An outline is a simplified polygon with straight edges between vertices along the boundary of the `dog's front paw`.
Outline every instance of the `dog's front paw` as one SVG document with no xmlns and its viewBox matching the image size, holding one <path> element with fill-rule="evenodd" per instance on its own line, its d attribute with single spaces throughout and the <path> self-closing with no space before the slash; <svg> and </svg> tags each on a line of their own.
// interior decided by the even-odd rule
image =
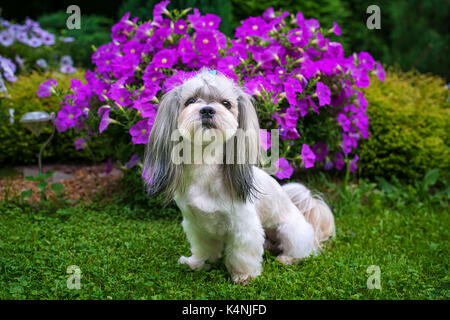
<svg viewBox="0 0 450 320">
<path fill-rule="evenodd" d="M 188 265 L 191 269 L 195 270 L 206 269 L 204 270 L 209 270 L 211 266 L 209 264 L 205 264 L 204 260 L 198 258 L 194 256 L 189 257 L 181 256 L 178 261 L 178 263 Z"/>
<path fill-rule="evenodd" d="M 245 274 L 234 274 L 236 275 L 232 275 L 232 281 L 236 284 L 240 285 L 245 286 L 251 281 L 249 280 L 256 278 L 256 276 L 255 275 Z"/>
<path fill-rule="evenodd" d="M 295 263 L 300 262 L 301 260 L 300 258 L 296 258 L 286 255 L 278 255 L 276 259 L 277 261 L 286 265 L 291 265 Z"/>
</svg>

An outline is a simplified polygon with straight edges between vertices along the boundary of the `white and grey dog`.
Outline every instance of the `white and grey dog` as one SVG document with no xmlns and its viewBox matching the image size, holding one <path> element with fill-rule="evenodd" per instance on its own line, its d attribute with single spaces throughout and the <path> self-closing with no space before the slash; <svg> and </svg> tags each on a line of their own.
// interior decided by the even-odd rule
<svg viewBox="0 0 450 320">
<path fill-rule="evenodd" d="M 286 264 L 291 264 L 318 252 L 322 242 L 335 235 L 334 218 L 332 212 L 323 200 L 300 183 L 289 183 L 282 186 L 264 170 L 258 167 L 259 141 L 259 126 L 256 112 L 251 99 L 234 81 L 219 73 L 202 69 L 198 74 L 163 95 L 146 149 L 143 174 L 149 194 L 156 195 L 163 192 L 168 200 L 174 199 L 183 214 L 182 225 L 190 243 L 192 255 L 188 257 L 182 256 L 178 263 L 187 264 L 193 269 L 207 268 L 224 254 L 226 266 L 234 282 L 245 283 L 261 274 L 264 246 L 274 242 L 280 253 L 276 260 Z M 191 145 L 200 145 L 203 151 L 209 146 L 204 142 L 196 143 L 194 136 L 212 131 L 222 133 L 223 141 L 216 139 L 211 144 L 236 146 L 238 151 L 215 152 L 199 163 L 178 162 L 173 158 L 177 143 L 172 137 L 175 130 Z"/>
</svg>

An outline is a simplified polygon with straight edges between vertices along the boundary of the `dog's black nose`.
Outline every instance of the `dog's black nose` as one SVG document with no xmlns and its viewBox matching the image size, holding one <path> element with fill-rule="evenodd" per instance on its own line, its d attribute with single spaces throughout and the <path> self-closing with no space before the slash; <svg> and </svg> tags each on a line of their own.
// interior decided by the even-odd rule
<svg viewBox="0 0 450 320">
<path fill-rule="evenodd" d="M 204 107 L 199 111 L 202 117 L 211 117 L 215 114 L 215 110 L 211 107 L 210 106 L 206 106 Z"/>
</svg>

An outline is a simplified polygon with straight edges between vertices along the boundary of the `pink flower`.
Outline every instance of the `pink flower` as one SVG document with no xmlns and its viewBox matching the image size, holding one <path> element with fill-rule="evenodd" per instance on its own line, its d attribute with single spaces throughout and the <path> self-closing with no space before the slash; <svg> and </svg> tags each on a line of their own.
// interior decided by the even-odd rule
<svg viewBox="0 0 450 320">
<path fill-rule="evenodd" d="M 274 164 L 274 166 L 278 169 L 275 175 L 278 179 L 287 179 L 291 177 L 294 171 L 294 169 L 293 168 L 285 158 L 279 158 Z"/>
<path fill-rule="evenodd" d="M 314 153 L 309 147 L 306 143 L 302 145 L 301 156 L 304 163 L 305 168 L 309 168 L 313 167 L 316 159 L 316 157 Z"/>
</svg>

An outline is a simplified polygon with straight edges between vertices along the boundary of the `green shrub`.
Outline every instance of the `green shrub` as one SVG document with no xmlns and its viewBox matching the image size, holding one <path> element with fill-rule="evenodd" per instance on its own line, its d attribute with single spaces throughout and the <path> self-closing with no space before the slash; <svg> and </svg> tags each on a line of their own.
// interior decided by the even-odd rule
<svg viewBox="0 0 450 320">
<path fill-rule="evenodd" d="M 39 85 L 50 78 L 56 78 L 59 86 L 67 88 L 70 86 L 70 78 L 84 79 L 84 71 L 78 70 L 76 73 L 68 75 L 55 72 L 51 72 L 42 74 L 36 72 L 18 77 L 18 81 L 13 83 L 6 83 L 9 95 L 9 97 L 0 97 L 0 167 L 5 165 L 30 164 L 36 164 L 39 151 L 42 144 L 49 136 L 51 132 L 51 127 L 49 123 L 39 137 L 34 136 L 23 124 L 19 122 L 23 114 L 27 112 L 36 111 L 57 112 L 60 108 L 59 102 L 57 98 L 53 96 L 46 98 L 38 98 L 37 93 Z M 84 160 L 91 160 L 92 156 L 89 150 L 75 150 L 74 141 L 76 136 L 72 131 L 61 133 L 56 132 L 52 141 L 46 148 L 44 152 L 44 165 L 47 161 L 70 162 Z M 12 125 L 9 121 L 8 111 L 10 108 L 14 109 L 14 122 Z"/>
<path fill-rule="evenodd" d="M 450 166 L 449 135 L 450 122 L 449 93 L 445 86 L 443 79 L 436 76 L 426 75 L 411 71 L 406 73 L 395 71 L 391 68 L 386 73 L 386 82 L 372 81 L 370 87 L 365 90 L 365 96 L 368 101 L 369 129 L 371 135 L 368 140 L 361 143 L 359 168 L 361 175 L 369 177 L 380 176 L 387 178 L 394 176 L 408 182 L 420 180 L 428 170 L 438 167 L 443 174 L 448 173 Z"/>
</svg>

